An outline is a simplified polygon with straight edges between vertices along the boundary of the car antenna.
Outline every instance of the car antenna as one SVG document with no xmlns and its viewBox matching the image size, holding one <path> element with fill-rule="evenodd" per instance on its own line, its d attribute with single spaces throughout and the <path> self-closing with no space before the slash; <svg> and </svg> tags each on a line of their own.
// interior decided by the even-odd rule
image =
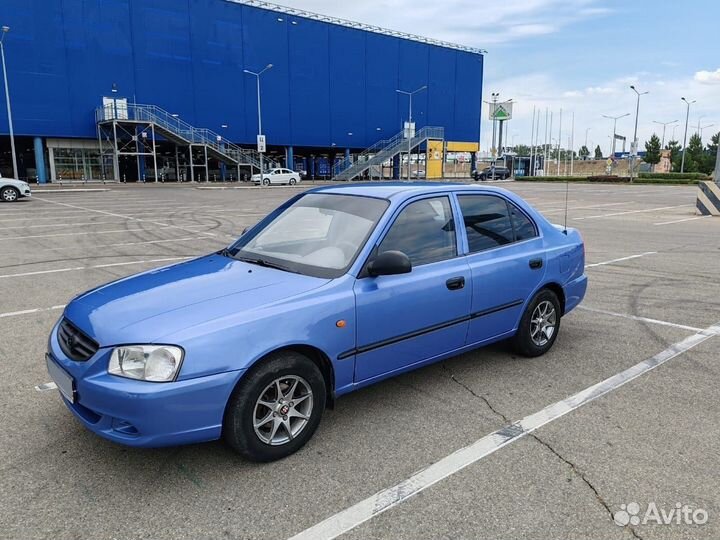
<svg viewBox="0 0 720 540">
<path fill-rule="evenodd" d="M 569 179 L 566 178 L 566 185 L 565 202 L 565 206 L 564 227 L 563 234 L 567 235 L 567 227 L 568 207 L 568 203 L 569 183 Z"/>
</svg>

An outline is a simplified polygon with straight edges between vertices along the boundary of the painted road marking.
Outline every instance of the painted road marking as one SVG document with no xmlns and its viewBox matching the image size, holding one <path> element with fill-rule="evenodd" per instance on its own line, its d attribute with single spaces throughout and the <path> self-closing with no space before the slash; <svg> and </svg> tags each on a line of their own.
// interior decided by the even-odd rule
<svg viewBox="0 0 720 540">
<path fill-rule="evenodd" d="M 49 383 L 45 383 L 35 386 L 35 390 L 42 392 L 53 390 L 57 390 L 57 385 L 53 382 L 47 382 Z"/>
<path fill-rule="evenodd" d="M 44 270 L 12 274 L 0 275 L 0 279 L 7 278 L 30 276 L 64 272 L 85 270 L 92 269 L 98 269 L 114 267 L 130 265 L 155 263 L 158 262 L 166 262 L 184 260 L 189 259 L 193 257 L 170 257 L 166 258 L 112 263 L 91 266 L 69 267 L 56 269 Z"/>
<path fill-rule="evenodd" d="M 141 228 L 130 228 L 117 230 L 101 231 L 86 231 L 82 232 L 60 233 L 37 235 L 6 237 L 0 237 L 0 241 L 22 239 L 43 238 L 69 236 L 100 234 L 122 233 L 143 231 L 147 232 L 151 232 L 152 230 L 140 227 Z M 208 225 L 196 225 L 198 226 L 176 227 L 182 229 L 186 232 L 196 232 L 205 235 L 212 236 L 216 236 L 215 234 L 202 231 L 192 231 L 189 229 L 206 228 Z M 173 226 L 157 224 L 164 228 L 173 228 Z M 233 235 L 225 235 L 235 238 Z"/>
<path fill-rule="evenodd" d="M 689 204 L 684 204 L 680 205 L 676 205 L 672 206 L 660 207 L 648 209 L 636 210 L 598 215 L 581 217 L 573 218 L 576 220 L 582 220 L 604 218 L 631 214 L 644 213 L 665 210 L 689 206 L 694 206 Z"/>
<path fill-rule="evenodd" d="M 620 313 L 594 308 L 587 307 L 582 305 L 576 307 L 581 310 L 610 316 L 623 318 L 648 323 L 677 328 L 697 332 L 701 331 L 702 329 L 695 327 L 655 319 L 632 315 Z"/>
<path fill-rule="evenodd" d="M 552 404 L 539 411 L 488 435 L 425 468 L 399 484 L 381 491 L 297 534 L 290 540 L 331 540 L 388 510 L 448 477 L 547 424 L 588 403 L 611 392 L 689 350 L 712 337 L 720 334 L 720 323 L 686 338 L 652 357 L 583 390 L 565 399 Z"/>
<path fill-rule="evenodd" d="M 50 201 L 46 199 L 38 198 L 40 200 L 51 203 L 77 209 L 90 211 L 103 214 L 141 222 L 146 222 L 161 226 L 180 229 L 189 232 L 196 232 L 194 231 L 187 230 L 193 228 L 192 226 L 184 227 L 156 221 L 147 219 L 143 219 L 121 214 L 99 210 L 86 208 L 76 205 L 54 201 Z M 201 234 L 215 236 L 215 234 L 201 231 L 197 231 Z"/>
<path fill-rule="evenodd" d="M 92 249 L 111 247 L 119 247 L 139 245 L 150 244 L 168 243 L 185 241 L 196 240 L 210 241 L 224 243 L 222 240 L 201 236 L 197 236 L 195 237 L 190 237 L 156 240 L 131 242 L 127 242 L 99 245 L 93 245 Z M 66 246 L 64 247 L 47 248 L 43 247 L 42 252 L 48 251 L 65 250 L 74 249 Z M 17 251 L 4 251 L 4 253 L 26 253 L 27 249 Z M 45 261 L 40 261 L 37 263 L 25 263 L 28 264 L 38 264 Z"/>
<path fill-rule="evenodd" d="M 5 318 L 36 313 L 49 311 L 54 310 L 62 309 L 66 306 L 64 305 L 58 305 L 45 308 L 39 308 L 29 309 L 17 311 L 12 312 L 0 313 L 0 318 Z"/>
<path fill-rule="evenodd" d="M 685 222 L 712 217 L 714 217 L 710 215 L 706 215 L 704 216 L 694 217 L 681 219 L 670 221 L 655 223 L 653 224 L 656 225 L 664 225 Z"/>
<path fill-rule="evenodd" d="M 657 252 L 653 251 L 651 252 L 647 252 L 640 254 L 624 257 L 602 262 L 597 263 L 587 264 L 585 266 L 586 269 L 589 268 L 611 264 L 618 262 L 629 260 L 642 257 L 648 255 L 657 254 Z"/>
</svg>

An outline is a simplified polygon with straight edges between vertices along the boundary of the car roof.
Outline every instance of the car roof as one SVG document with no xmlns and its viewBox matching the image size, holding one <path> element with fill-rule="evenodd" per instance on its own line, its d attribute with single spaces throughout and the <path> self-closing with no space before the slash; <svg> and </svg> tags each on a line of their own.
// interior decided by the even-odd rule
<svg viewBox="0 0 720 540">
<path fill-rule="evenodd" d="M 462 190 L 476 190 L 485 192 L 508 193 L 504 189 L 492 186 L 480 186 L 460 183 L 440 182 L 374 182 L 370 183 L 351 183 L 334 186 L 321 186 L 308 192 L 365 196 L 388 199 L 395 198 L 406 198 L 410 196 Z"/>
</svg>

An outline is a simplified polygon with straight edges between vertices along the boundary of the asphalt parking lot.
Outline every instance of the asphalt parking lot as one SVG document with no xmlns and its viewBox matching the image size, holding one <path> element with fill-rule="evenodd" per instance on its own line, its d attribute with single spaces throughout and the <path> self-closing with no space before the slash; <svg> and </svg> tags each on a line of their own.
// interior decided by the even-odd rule
<svg viewBox="0 0 720 540">
<path fill-rule="evenodd" d="M 38 391 L 35 386 L 49 381 L 43 357 L 50 328 L 74 294 L 119 277 L 219 249 L 300 188 L 198 189 L 192 187 L 114 186 L 108 191 L 37 193 L 32 200 L 0 205 L 0 408 L 3 426 L 0 442 L 0 538 L 236 538 L 320 538 L 318 524 L 354 539 L 483 538 L 720 538 L 720 403 L 718 399 L 720 327 L 720 219 L 694 216 L 694 186 L 569 185 L 568 225 L 579 228 L 585 238 L 589 290 L 582 307 L 565 317 L 556 345 L 545 357 L 519 359 L 501 345 L 473 352 L 373 386 L 340 399 L 304 450 L 282 461 L 263 465 L 244 462 L 220 442 L 178 448 L 143 450 L 124 448 L 93 435 L 75 420 L 55 391 Z M 454 452 L 653 357 L 663 364 L 469 462 L 460 467 Z M 503 183 L 526 198 L 555 222 L 563 222 L 566 186 L 558 184 Z M 681 505 L 706 512 L 706 523 L 693 522 L 615 524 L 612 515 L 642 518 L 651 503 L 666 514 Z M 443 473 L 432 482 L 414 474 L 440 462 Z"/>
</svg>

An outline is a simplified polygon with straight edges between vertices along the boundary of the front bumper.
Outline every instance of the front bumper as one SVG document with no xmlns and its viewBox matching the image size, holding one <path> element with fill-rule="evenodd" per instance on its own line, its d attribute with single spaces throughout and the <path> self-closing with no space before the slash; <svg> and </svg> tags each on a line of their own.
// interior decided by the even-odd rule
<svg viewBox="0 0 720 540">
<path fill-rule="evenodd" d="M 56 331 L 54 328 L 49 345 L 50 357 L 75 380 L 76 398 L 74 404 L 61 397 L 72 413 L 92 432 L 115 442 L 138 447 L 154 447 L 180 445 L 212 440 L 220 438 L 225 408 L 231 393 L 242 371 L 234 371 L 167 383 L 155 383 L 121 378 L 107 373 L 107 363 L 112 349 L 100 349 L 88 362 L 76 362 L 64 356 L 57 343 Z"/>
</svg>

